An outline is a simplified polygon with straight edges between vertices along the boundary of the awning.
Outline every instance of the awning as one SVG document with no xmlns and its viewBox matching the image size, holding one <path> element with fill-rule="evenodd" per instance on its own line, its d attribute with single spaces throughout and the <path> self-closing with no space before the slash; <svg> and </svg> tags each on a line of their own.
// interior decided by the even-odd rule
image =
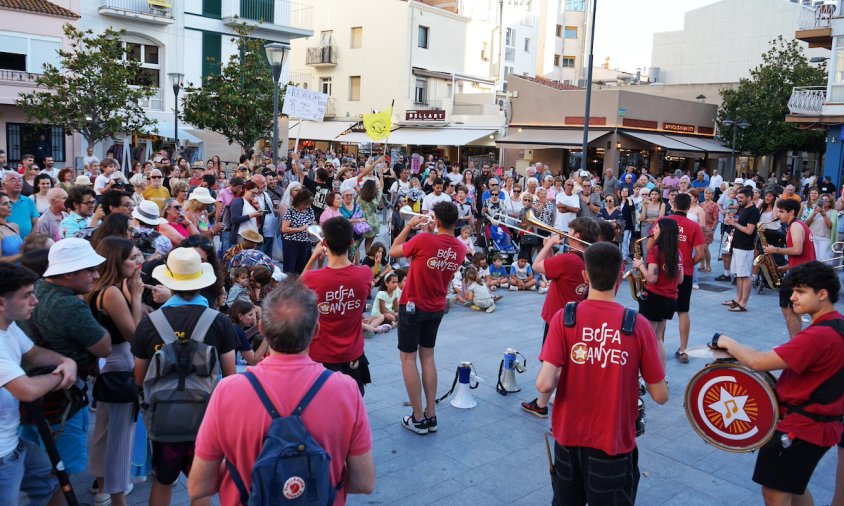
<svg viewBox="0 0 844 506">
<path fill-rule="evenodd" d="M 363 144 L 375 142 L 370 139 L 365 132 L 351 132 L 351 131 L 339 136 L 334 140 L 345 143 L 358 144 Z M 378 141 L 382 143 L 384 141 Z"/>
<path fill-rule="evenodd" d="M 694 153 L 700 153 L 705 150 L 694 146 L 674 139 L 669 136 L 660 134 L 634 132 L 628 131 L 620 131 L 625 135 L 649 144 L 657 145 L 669 151 L 678 151 Z"/>
<path fill-rule="evenodd" d="M 485 137 L 496 134 L 497 130 L 491 129 L 467 129 L 445 128 L 407 128 L 403 127 L 392 132 L 388 140 L 388 144 L 409 145 L 440 146 L 461 146 L 466 145 Z"/>
<path fill-rule="evenodd" d="M 175 131 L 173 123 L 158 121 L 157 123 L 144 129 L 144 133 L 151 135 L 155 135 L 170 139 L 175 139 L 174 133 Z M 202 143 L 203 141 L 182 128 L 178 128 L 178 137 L 181 142 L 189 142 L 197 145 Z"/>
<path fill-rule="evenodd" d="M 495 140 L 498 147 L 514 149 L 571 148 L 582 147 L 583 135 L 583 129 L 528 128 L 510 127 L 505 137 Z M 600 137 L 607 134 L 610 130 L 590 129 L 588 135 L 588 143 Z"/>
<path fill-rule="evenodd" d="M 730 148 L 715 140 L 703 138 L 667 135 L 669 138 L 700 149 L 710 154 L 730 154 L 731 152 Z"/>
<path fill-rule="evenodd" d="M 289 126 L 288 138 L 295 140 L 297 138 L 304 140 L 327 141 L 334 141 L 339 135 L 352 127 L 357 122 L 343 121 L 331 121 L 319 122 L 304 120 Z"/>
</svg>

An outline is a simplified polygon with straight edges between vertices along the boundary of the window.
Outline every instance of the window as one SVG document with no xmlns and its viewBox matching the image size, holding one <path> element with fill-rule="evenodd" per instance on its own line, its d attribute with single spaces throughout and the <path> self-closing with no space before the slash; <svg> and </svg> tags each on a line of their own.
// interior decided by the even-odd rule
<svg viewBox="0 0 844 506">
<path fill-rule="evenodd" d="M 423 78 L 417 78 L 415 83 L 414 102 L 417 104 L 427 105 L 427 80 Z"/>
<path fill-rule="evenodd" d="M 564 34 L 564 38 L 569 39 L 575 39 L 577 38 L 578 30 L 576 26 L 565 26 Z"/>
<path fill-rule="evenodd" d="M 351 27 L 351 41 L 350 48 L 354 49 L 362 47 L 362 43 L 363 27 Z"/>
<path fill-rule="evenodd" d="M 222 57 L 221 53 L 222 43 L 222 35 L 218 33 L 208 32 L 202 32 L 202 48 L 201 59 L 202 78 L 204 79 L 211 75 L 219 75 L 221 68 L 220 64 Z"/>
<path fill-rule="evenodd" d="M 125 43 L 126 53 L 126 58 L 140 63 L 141 67 L 135 78 L 130 80 L 128 84 L 139 86 L 147 86 L 159 88 L 161 84 L 159 58 L 159 47 L 152 45 L 140 43 L 129 42 Z"/>
<path fill-rule="evenodd" d="M 349 83 L 349 101 L 360 101 L 361 76 L 351 76 Z"/>
<path fill-rule="evenodd" d="M 419 25 L 418 30 L 418 47 L 426 49 L 429 47 L 429 27 Z"/>
<path fill-rule="evenodd" d="M 515 38 L 516 34 L 514 29 L 510 28 L 506 28 L 505 35 L 505 47 L 515 47 Z"/>
<path fill-rule="evenodd" d="M 562 25 L 558 25 L 560 24 L 556 25 L 556 35 L 557 37 L 561 37 L 562 35 L 563 29 Z"/>
<path fill-rule="evenodd" d="M 828 102 L 833 103 L 844 103 L 844 37 L 838 37 L 836 40 L 836 45 L 833 56 L 832 61 L 834 73 L 829 92 Z"/>
<path fill-rule="evenodd" d="M 0 69 L 22 71 L 26 71 L 26 54 L 21 54 L 5 52 L 0 52 Z"/>
<path fill-rule="evenodd" d="M 505 66 L 504 69 L 503 82 L 502 89 L 503 91 L 507 91 L 508 85 L 508 76 L 513 73 L 513 67 L 511 66 Z"/>
<path fill-rule="evenodd" d="M 331 96 L 332 92 L 332 79 L 329 77 L 320 78 L 320 91 L 325 94 Z"/>
<path fill-rule="evenodd" d="M 561 56 L 559 55 L 554 55 L 554 65 L 555 67 L 559 67 L 561 64 Z"/>
<path fill-rule="evenodd" d="M 489 43 L 485 41 L 482 44 L 481 55 L 481 59 L 484 61 L 489 61 Z"/>
<path fill-rule="evenodd" d="M 202 0 L 202 15 L 208 17 L 219 19 L 221 16 L 222 9 L 221 8 L 222 0 Z"/>
<path fill-rule="evenodd" d="M 585 11 L 585 4 L 586 0 L 566 0 L 566 11 L 576 11 L 581 12 Z"/>
<path fill-rule="evenodd" d="M 562 67 L 567 68 L 574 68 L 575 66 L 575 57 L 571 57 L 565 56 L 562 59 Z"/>
<path fill-rule="evenodd" d="M 6 123 L 6 132 L 7 158 L 11 165 L 20 161 L 23 154 L 35 152 L 33 146 L 43 134 L 51 148 L 52 158 L 57 162 L 65 162 L 65 133 L 61 126 L 37 124 L 15 123 Z"/>
<path fill-rule="evenodd" d="M 525 38 L 524 41 L 524 51 L 526 52 L 530 52 L 530 38 Z"/>
</svg>

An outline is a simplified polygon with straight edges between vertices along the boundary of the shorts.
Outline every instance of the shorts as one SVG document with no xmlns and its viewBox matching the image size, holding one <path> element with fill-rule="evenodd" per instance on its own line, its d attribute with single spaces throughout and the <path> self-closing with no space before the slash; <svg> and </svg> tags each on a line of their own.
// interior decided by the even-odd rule
<svg viewBox="0 0 844 506">
<path fill-rule="evenodd" d="M 675 311 L 678 313 L 688 313 L 690 308 L 690 302 L 692 291 L 693 279 L 693 275 L 684 275 L 683 282 L 678 285 L 678 297 Z"/>
<path fill-rule="evenodd" d="M 354 379 L 358 385 L 361 395 L 364 396 L 364 385 L 371 383 L 371 377 L 368 360 L 364 354 L 353 362 L 331 363 L 323 363 L 324 368 L 334 371 L 338 371 Z"/>
<path fill-rule="evenodd" d="M 752 479 L 764 487 L 792 494 L 800 495 L 804 493 L 817 464 L 829 448 L 815 445 L 800 439 L 794 439 L 788 448 L 783 448 L 781 441 L 782 432 L 776 431 L 772 439 L 759 450 Z"/>
<path fill-rule="evenodd" d="M 739 278 L 750 277 L 752 273 L 753 262 L 755 257 L 755 250 L 746 250 L 735 248 L 733 248 L 730 267 L 731 272 Z"/>
<path fill-rule="evenodd" d="M 51 427 L 59 454 L 68 474 L 79 474 L 87 471 L 88 459 L 88 445 L 89 413 L 87 405 L 66 421 L 63 428 L 60 424 L 52 425 Z M 20 433 L 22 439 L 37 443 L 41 441 L 37 428 L 33 425 L 22 425 Z"/>
<path fill-rule="evenodd" d="M 640 475 L 638 468 L 638 449 L 626 454 L 611 456 L 597 449 L 582 447 L 565 447 L 555 443 L 555 458 L 552 482 L 554 495 L 552 504 L 556 506 L 569 505 L 582 505 L 587 503 L 591 505 L 634 505 Z"/>
<path fill-rule="evenodd" d="M 17 504 L 22 493 L 27 498 L 22 504 L 42 505 L 47 503 L 59 487 L 58 481 L 52 474 L 52 466 L 46 453 L 31 441 L 19 440 L 18 445 L 12 452 L 0 458 L 0 504 L 12 505 Z"/>
<path fill-rule="evenodd" d="M 542 339 L 542 346 L 543 348 L 549 331 L 549 323 L 545 321 L 544 325 L 544 329 Z"/>
<path fill-rule="evenodd" d="M 171 485 L 177 481 L 180 473 L 184 473 L 188 477 L 194 456 L 195 446 L 195 441 L 171 443 L 167 443 L 151 441 L 152 451 L 152 465 L 155 478 L 160 483 L 166 485 Z"/>
<path fill-rule="evenodd" d="M 667 320 L 671 320 L 677 307 L 677 300 L 666 297 L 662 295 L 649 292 L 645 290 L 643 299 L 639 299 L 639 313 L 650 321 L 658 323 Z"/>
<path fill-rule="evenodd" d="M 418 351 L 418 347 L 434 348 L 439 326 L 444 314 L 444 311 L 431 312 L 421 311 L 417 308 L 414 314 L 407 313 L 405 305 L 400 305 L 399 312 L 397 332 L 398 336 L 398 349 L 403 352 L 408 353 L 414 353 Z"/>
</svg>

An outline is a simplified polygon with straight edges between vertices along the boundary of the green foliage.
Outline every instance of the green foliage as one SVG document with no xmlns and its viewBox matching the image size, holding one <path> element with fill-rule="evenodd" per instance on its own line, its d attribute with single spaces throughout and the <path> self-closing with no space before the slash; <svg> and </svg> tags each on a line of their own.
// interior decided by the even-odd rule
<svg viewBox="0 0 844 506">
<path fill-rule="evenodd" d="M 823 150 L 825 136 L 823 131 L 802 129 L 798 125 L 784 122 L 789 112 L 787 105 L 794 87 L 809 86 L 825 86 L 827 81 L 826 62 L 813 66 L 805 56 L 797 40 L 787 41 L 780 36 L 771 42 L 771 48 L 762 57 L 764 63 L 751 70 L 751 79 L 741 79 L 737 89 L 725 89 L 721 91 L 723 101 L 718 113 L 717 123 L 724 138 L 732 139 L 734 127 L 721 124 L 726 118 L 747 120 L 752 126 L 743 131 L 739 130 L 736 139 L 736 150 L 749 152 L 754 155 L 781 155 L 790 150 L 817 152 Z"/>
<path fill-rule="evenodd" d="M 121 133 L 136 133 L 156 123 L 147 117 L 138 102 L 155 94 L 155 89 L 145 86 L 129 87 L 126 83 L 138 83 L 141 76 L 140 62 L 125 58 L 126 52 L 120 38 L 126 32 L 109 29 L 95 36 L 92 30 L 82 31 L 67 23 L 62 29 L 70 44 L 70 50 L 59 50 L 61 69 L 46 63 L 36 83 L 42 90 L 21 94 L 17 104 L 31 120 L 62 126 L 67 133 L 78 132 L 85 138 L 89 146 L 106 139 L 118 137 Z"/>
<path fill-rule="evenodd" d="M 244 151 L 252 148 L 257 141 L 271 136 L 273 124 L 273 86 L 272 72 L 265 58 L 264 41 L 250 37 L 251 29 L 244 25 L 240 25 L 235 28 L 239 35 L 232 39 L 239 49 L 239 54 L 232 55 L 227 64 L 221 66 L 220 73 L 207 75 L 201 86 L 189 83 L 186 89 L 181 118 L 200 129 L 207 129 L 225 136 L 230 144 L 239 144 Z M 283 88 L 280 92 L 280 104 L 283 96 Z"/>
</svg>

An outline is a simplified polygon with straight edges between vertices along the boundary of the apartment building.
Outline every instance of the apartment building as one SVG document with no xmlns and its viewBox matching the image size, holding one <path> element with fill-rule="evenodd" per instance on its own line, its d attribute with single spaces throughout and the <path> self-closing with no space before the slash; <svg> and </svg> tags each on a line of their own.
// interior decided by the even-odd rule
<svg viewBox="0 0 844 506">
<path fill-rule="evenodd" d="M 588 0 L 545 0 L 540 7 L 542 11 L 539 38 L 543 47 L 537 55 L 537 67 L 536 74 L 552 80 L 571 85 L 583 84 L 588 63 L 588 43 L 591 18 L 589 14 L 592 3 Z"/>
</svg>

